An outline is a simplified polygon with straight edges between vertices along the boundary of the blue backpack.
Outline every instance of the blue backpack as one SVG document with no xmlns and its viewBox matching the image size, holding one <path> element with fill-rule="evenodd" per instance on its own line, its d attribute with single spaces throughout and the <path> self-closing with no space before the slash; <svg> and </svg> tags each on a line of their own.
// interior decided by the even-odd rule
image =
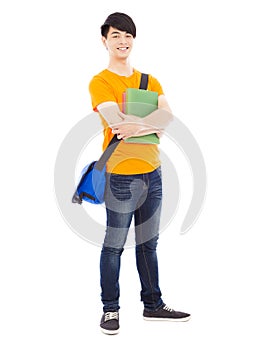
<svg viewBox="0 0 262 350">
<path fill-rule="evenodd" d="M 73 196 L 72 201 L 74 203 L 82 204 L 83 199 L 84 200 L 93 204 L 100 204 L 104 202 L 104 194 L 106 182 L 105 172 L 106 170 L 106 163 L 109 158 L 121 140 L 117 140 L 117 134 L 112 139 L 104 152 L 98 161 L 94 161 L 89 164 L 83 168 L 77 188 Z"/>
</svg>

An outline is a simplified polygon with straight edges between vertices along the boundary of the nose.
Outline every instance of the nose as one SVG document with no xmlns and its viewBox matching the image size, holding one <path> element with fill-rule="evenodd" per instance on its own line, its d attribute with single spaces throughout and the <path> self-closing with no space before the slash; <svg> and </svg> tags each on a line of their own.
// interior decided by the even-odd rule
<svg viewBox="0 0 262 350">
<path fill-rule="evenodd" d="M 125 35 L 124 35 L 120 37 L 120 44 L 127 44 L 127 37 L 126 39 Z"/>
</svg>

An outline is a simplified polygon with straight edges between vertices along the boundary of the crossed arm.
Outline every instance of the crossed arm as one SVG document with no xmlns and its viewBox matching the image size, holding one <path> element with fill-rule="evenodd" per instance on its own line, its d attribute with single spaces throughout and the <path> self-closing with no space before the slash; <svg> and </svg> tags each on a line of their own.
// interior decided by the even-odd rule
<svg viewBox="0 0 262 350">
<path fill-rule="evenodd" d="M 173 117 L 171 110 L 164 95 L 160 95 L 158 99 L 158 109 L 153 112 L 145 117 L 141 118 L 133 115 L 127 115 L 121 112 L 117 103 L 115 102 L 105 102 L 100 104 L 97 108 L 99 112 L 104 118 L 107 122 L 112 130 L 112 133 L 117 134 L 118 139 L 125 139 L 132 136 L 139 136 L 146 135 L 152 133 L 156 133 L 160 136 L 169 123 L 172 121 Z"/>
</svg>

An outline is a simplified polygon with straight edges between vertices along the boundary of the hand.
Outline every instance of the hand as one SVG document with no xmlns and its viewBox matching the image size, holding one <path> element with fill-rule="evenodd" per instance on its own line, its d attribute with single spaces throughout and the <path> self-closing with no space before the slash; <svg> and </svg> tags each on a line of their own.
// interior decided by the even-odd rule
<svg viewBox="0 0 262 350">
<path fill-rule="evenodd" d="M 118 116 L 123 120 L 121 121 L 126 122 L 133 123 L 142 124 L 142 122 L 141 118 L 134 115 L 125 114 L 119 111 L 118 114 Z"/>
<path fill-rule="evenodd" d="M 127 115 L 121 112 L 117 113 L 122 120 L 122 121 L 123 122 L 111 125 L 112 131 L 113 134 L 117 134 L 117 138 L 120 139 L 125 139 L 129 137 L 134 136 L 141 130 L 142 126 L 141 120 L 139 117 L 131 115 Z"/>
<path fill-rule="evenodd" d="M 121 124 L 116 124 L 113 126 L 112 127 L 112 132 L 113 134 L 117 134 L 117 138 L 120 139 L 125 139 L 129 137 L 134 136 L 138 133 L 141 128 L 141 126 L 137 124 L 133 123 L 119 123 Z"/>
</svg>

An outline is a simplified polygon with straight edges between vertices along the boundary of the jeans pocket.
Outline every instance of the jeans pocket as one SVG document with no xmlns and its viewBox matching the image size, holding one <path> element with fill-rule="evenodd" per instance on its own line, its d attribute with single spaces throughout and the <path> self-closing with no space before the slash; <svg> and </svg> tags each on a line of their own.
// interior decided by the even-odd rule
<svg viewBox="0 0 262 350">
<path fill-rule="evenodd" d="M 123 201 L 130 200 L 132 196 L 131 190 L 130 189 L 130 185 L 133 180 L 132 177 L 127 175 L 109 174 L 108 179 L 107 186 L 108 200 L 113 197 L 119 201 Z"/>
</svg>

